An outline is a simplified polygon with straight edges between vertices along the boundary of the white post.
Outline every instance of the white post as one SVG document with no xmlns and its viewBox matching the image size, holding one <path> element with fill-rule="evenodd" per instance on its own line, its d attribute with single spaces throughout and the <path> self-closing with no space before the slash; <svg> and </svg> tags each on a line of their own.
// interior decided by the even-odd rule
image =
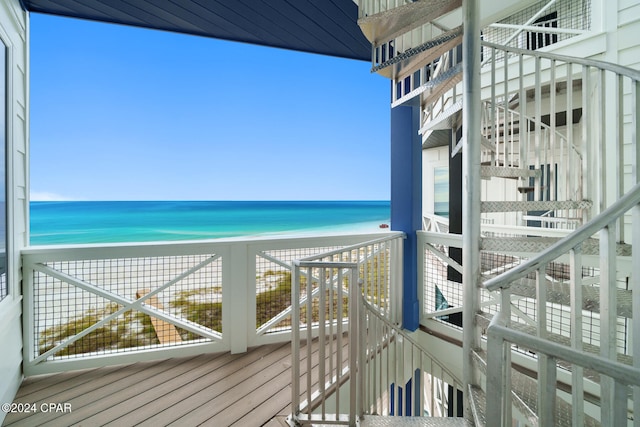
<svg viewBox="0 0 640 427">
<path fill-rule="evenodd" d="M 239 243 L 231 245 L 228 257 L 223 257 L 223 338 L 229 342 L 231 354 L 247 352 L 249 328 L 249 293 L 248 288 L 250 283 L 248 279 L 250 274 L 248 250 L 248 245 Z M 254 282 L 253 297 L 253 306 L 255 306 L 255 283 Z M 255 255 L 253 261 L 253 276 L 255 279 Z M 254 320 L 255 318 L 255 307 L 254 308 Z"/>
<path fill-rule="evenodd" d="M 463 41 L 463 106 L 463 137 L 465 145 L 463 151 L 463 190 L 465 197 L 463 201 L 463 269 L 464 304 L 463 327 L 464 332 L 463 345 L 463 355 L 467 359 L 463 361 L 463 371 L 464 391 L 468 392 L 468 386 L 476 383 L 473 366 L 472 351 L 479 346 L 479 335 L 474 326 L 474 318 L 479 306 L 479 293 L 478 282 L 480 278 L 480 155 L 481 108 L 480 87 L 480 39 L 479 4 L 478 0 L 463 0 L 463 24 L 464 28 Z M 465 399 L 465 417 L 471 421 L 472 415 L 467 399 Z"/>
</svg>

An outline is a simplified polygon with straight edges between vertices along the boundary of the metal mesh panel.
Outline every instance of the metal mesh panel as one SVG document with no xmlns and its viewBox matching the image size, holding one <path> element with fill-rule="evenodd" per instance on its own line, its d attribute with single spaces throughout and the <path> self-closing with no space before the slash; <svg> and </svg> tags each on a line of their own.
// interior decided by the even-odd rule
<svg viewBox="0 0 640 427">
<path fill-rule="evenodd" d="M 391 283 L 391 261 L 393 249 L 394 240 L 373 243 L 369 243 L 358 247 L 350 247 L 343 250 L 336 250 L 318 257 L 313 258 L 317 260 L 338 262 L 349 262 L 358 264 L 358 269 L 359 279 L 362 280 L 362 291 L 367 301 L 379 309 L 388 316 L 392 310 L 391 303 L 392 294 Z"/>
<path fill-rule="evenodd" d="M 550 7 L 539 14 L 530 25 L 541 27 L 580 30 L 589 30 L 591 26 L 591 2 L 587 0 L 558 0 Z M 568 39 L 576 34 L 564 33 L 545 34 L 528 31 L 523 31 L 516 35 L 516 30 L 512 28 L 496 27 L 490 27 L 483 29 L 483 39 L 492 43 L 533 50 Z M 536 16 L 549 1 L 543 0 L 521 10 L 507 18 L 502 20 L 499 24 L 523 25 Z M 483 58 L 487 58 L 491 54 L 484 48 Z M 497 54 L 501 58 L 503 52 Z"/>
<path fill-rule="evenodd" d="M 448 246 L 435 245 L 426 245 L 423 253 L 424 267 L 424 307 L 426 315 L 455 327 L 459 326 L 450 308 L 462 306 L 462 284 L 450 279 L 446 257 L 449 252 Z M 560 340 L 568 341 L 571 337 L 570 278 L 570 266 L 563 262 L 554 262 L 547 265 L 542 278 L 547 294 L 546 312 L 547 320 L 546 329 Z M 599 281 L 599 269 L 591 267 L 582 267 L 585 300 L 582 315 L 583 343 L 594 346 L 600 346 Z M 532 273 L 511 286 L 512 300 L 512 322 L 520 324 L 527 328 L 535 328 L 538 318 L 538 303 L 536 295 L 536 274 Z M 527 259 L 493 251 L 482 251 L 480 255 L 482 280 L 497 276 L 528 260 Z M 629 342 L 630 330 L 625 308 L 618 307 L 620 314 L 617 319 L 616 337 L 618 352 L 624 354 L 630 354 Z M 482 291 L 481 296 L 482 311 L 490 316 L 498 312 L 501 306 L 492 294 Z M 619 280 L 618 289 L 626 289 L 627 284 L 625 280 Z M 446 314 L 438 316 L 438 311 L 449 310 Z"/>
<path fill-rule="evenodd" d="M 283 318 L 274 324 L 273 320 L 291 307 L 291 288 L 292 280 L 291 266 L 294 260 L 308 257 L 336 249 L 336 247 L 319 247 L 315 248 L 282 249 L 265 251 L 256 255 L 256 330 L 267 327 L 267 333 L 291 329 L 291 319 L 287 316 L 279 316 Z M 305 291 L 303 285 L 302 296 Z"/>
<path fill-rule="evenodd" d="M 425 280 L 424 291 L 424 304 L 426 313 L 431 313 L 456 307 L 462 307 L 463 297 L 463 287 L 462 283 L 448 279 L 448 264 L 433 252 L 437 250 L 448 257 L 449 251 L 449 247 L 442 245 L 437 245 L 437 247 L 427 247 L 424 252 L 424 276 Z M 453 321 L 456 314 L 445 314 L 436 318 L 439 320 L 454 325 Z"/>
<path fill-rule="evenodd" d="M 197 330 L 222 332 L 222 284 L 221 259 L 210 255 L 176 256 L 70 261 L 46 263 L 37 266 L 33 273 L 35 357 L 55 348 L 50 357 L 74 356 L 86 353 L 98 354 L 120 352 L 152 346 L 162 347 L 175 346 L 204 338 L 185 326 L 191 325 Z M 168 318 L 155 317 L 129 305 L 146 295 L 143 307 Z M 185 322 L 180 326 L 173 325 L 172 319 Z"/>
<path fill-rule="evenodd" d="M 8 288 L 7 275 L 7 273 L 0 274 L 0 301 L 1 301 L 6 297 L 8 296 Z"/>
</svg>

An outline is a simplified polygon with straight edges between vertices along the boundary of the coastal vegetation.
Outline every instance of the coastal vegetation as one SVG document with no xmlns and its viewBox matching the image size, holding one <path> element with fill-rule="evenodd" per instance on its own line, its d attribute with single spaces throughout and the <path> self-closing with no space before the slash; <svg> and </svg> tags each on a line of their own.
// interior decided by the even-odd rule
<svg viewBox="0 0 640 427">
<path fill-rule="evenodd" d="M 99 309 L 93 308 L 80 315 L 41 331 L 38 340 L 39 355 L 54 349 L 62 343 L 80 334 L 84 335 L 67 345 L 53 351 L 52 355 L 56 357 L 148 346 L 160 344 L 159 336 L 149 315 L 138 311 L 129 310 L 113 318 L 98 327 L 93 326 L 102 320 L 120 310 L 121 306 L 115 303 L 110 303 Z M 173 315 L 214 331 L 221 333 L 223 317 L 222 289 L 218 286 L 194 288 L 177 292 L 169 299 L 167 311 Z M 287 270 L 268 270 L 256 276 L 256 308 L 255 325 L 258 330 L 291 306 L 292 273 Z M 368 300 L 383 309 L 388 301 L 387 286 L 379 285 L 387 282 L 389 259 L 383 254 L 362 263 L 360 267 L 360 277 L 364 279 L 365 284 L 363 290 Z M 325 319 L 336 318 L 338 311 L 342 310 L 343 317 L 348 315 L 348 299 L 346 294 L 342 294 L 342 304 L 339 304 L 339 293 L 326 291 Z M 190 341 L 203 338 L 196 333 L 176 327 L 178 341 Z M 291 327 L 291 316 L 282 316 L 281 320 L 267 327 L 269 331 L 283 330 Z M 312 323 L 320 320 L 320 298 L 317 296 L 312 299 Z M 300 316 L 301 323 L 306 323 L 308 319 L 306 306 L 302 305 Z M 306 294 L 307 278 L 301 277 L 301 295 Z M 326 278 L 335 277 L 336 271 L 328 269 Z M 350 286 L 346 277 L 342 285 L 345 290 Z M 318 286 L 315 281 L 311 284 L 314 289 Z"/>
<path fill-rule="evenodd" d="M 160 344 L 149 315 L 136 311 L 129 310 L 90 332 L 53 354 L 57 356 L 64 356 Z M 198 288 L 177 292 L 169 304 L 175 315 L 217 332 L 222 332 L 222 301 L 212 301 L 210 296 L 221 291 L 221 288 Z M 100 309 L 90 309 L 85 314 L 73 318 L 65 322 L 43 330 L 39 337 L 39 355 L 47 352 L 66 340 L 79 334 L 120 309 L 119 304 L 111 303 Z M 259 327 L 291 305 L 291 273 L 287 271 L 276 272 L 269 270 L 263 274 L 261 278 L 269 278 L 274 284 L 269 290 L 256 294 L 256 327 Z M 181 328 L 176 328 L 183 341 L 201 339 L 198 335 Z M 285 322 L 290 326 L 290 319 Z"/>
</svg>

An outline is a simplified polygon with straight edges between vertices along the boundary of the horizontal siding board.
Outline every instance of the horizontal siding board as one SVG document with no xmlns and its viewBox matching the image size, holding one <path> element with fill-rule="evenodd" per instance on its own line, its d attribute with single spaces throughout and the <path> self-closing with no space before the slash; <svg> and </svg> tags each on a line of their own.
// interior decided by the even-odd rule
<svg viewBox="0 0 640 427">
<path fill-rule="evenodd" d="M 0 4 L 0 36 L 10 50 L 7 75 L 9 87 L 7 91 L 7 124 L 12 144 L 7 145 L 15 152 L 6 154 L 9 161 L 8 170 L 12 175 L 8 180 L 9 185 L 17 182 L 23 185 L 27 182 L 26 169 L 26 160 L 22 168 L 15 169 L 13 164 L 19 157 L 15 156 L 17 146 L 26 151 L 26 107 L 18 107 L 18 100 L 27 105 L 26 75 L 23 70 L 27 69 L 25 56 L 26 48 L 26 13 L 22 10 L 19 0 L 2 0 Z M 22 368 L 21 304 L 18 297 L 20 273 L 18 269 L 18 252 L 24 242 L 26 223 L 26 212 L 24 208 L 10 211 L 8 221 L 10 227 L 8 232 L 12 234 L 14 245 L 8 249 L 12 257 L 11 262 L 15 274 L 10 275 L 9 289 L 13 294 L 3 300 L 0 304 L 0 345 L 2 352 L 0 364 L 0 403 L 8 402 L 12 400 L 20 385 L 22 378 Z M 5 417 L 5 413 L 0 411 L 0 425 Z M 7 195 L 14 195 L 16 191 L 9 191 Z M 23 129 L 15 129 L 19 125 Z"/>
</svg>

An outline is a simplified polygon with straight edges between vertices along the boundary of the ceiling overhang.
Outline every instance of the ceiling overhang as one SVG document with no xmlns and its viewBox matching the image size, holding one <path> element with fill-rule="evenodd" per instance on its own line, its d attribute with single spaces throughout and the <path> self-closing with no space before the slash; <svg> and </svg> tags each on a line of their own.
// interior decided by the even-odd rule
<svg viewBox="0 0 640 427">
<path fill-rule="evenodd" d="M 21 0 L 27 11 L 63 16 L 156 29 L 261 45 L 359 60 L 370 60 L 371 48 L 357 24 L 357 6 L 353 0 Z"/>
</svg>

